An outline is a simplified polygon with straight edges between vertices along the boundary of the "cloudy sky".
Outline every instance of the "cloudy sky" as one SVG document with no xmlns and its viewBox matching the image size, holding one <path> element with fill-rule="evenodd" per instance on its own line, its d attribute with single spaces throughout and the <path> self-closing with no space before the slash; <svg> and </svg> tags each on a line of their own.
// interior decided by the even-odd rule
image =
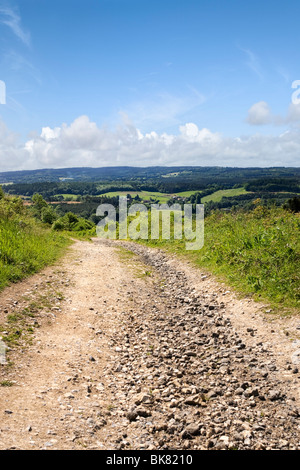
<svg viewBox="0 0 300 470">
<path fill-rule="evenodd" d="M 300 0 L 253 0 L 249 2 L 236 0 L 50 0 L 0 0 L 0 171 L 43 168 L 59 168 L 75 166 L 156 165 L 283 166 L 300 166 L 300 65 L 299 34 Z"/>
</svg>

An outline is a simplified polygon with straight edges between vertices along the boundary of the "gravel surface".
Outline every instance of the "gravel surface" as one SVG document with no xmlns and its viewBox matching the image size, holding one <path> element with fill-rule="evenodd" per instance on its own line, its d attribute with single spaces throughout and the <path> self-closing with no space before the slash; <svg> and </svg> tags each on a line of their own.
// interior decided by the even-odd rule
<svg viewBox="0 0 300 470">
<path fill-rule="evenodd" d="M 132 243 L 96 240 L 92 243 L 76 242 L 65 259 L 57 266 L 20 284 L 16 290 L 10 288 L 1 294 L 1 323 L 5 322 L 6 315 L 22 308 L 50 285 L 64 294 L 52 301 L 52 307 L 41 310 L 34 321 L 39 322 L 31 344 L 9 352 L 13 366 L 0 365 L 1 381 L 10 380 L 15 384 L 11 387 L 0 387 L 0 449 L 53 449 L 162 450 L 166 449 L 217 450 L 233 449 L 244 450 L 295 450 L 300 448 L 300 427 L 298 351 L 298 319 L 266 321 L 259 306 L 246 299 L 239 299 L 207 275 L 183 262 L 160 251 Z M 290 328 L 294 335 L 289 337 L 284 332 Z"/>
</svg>

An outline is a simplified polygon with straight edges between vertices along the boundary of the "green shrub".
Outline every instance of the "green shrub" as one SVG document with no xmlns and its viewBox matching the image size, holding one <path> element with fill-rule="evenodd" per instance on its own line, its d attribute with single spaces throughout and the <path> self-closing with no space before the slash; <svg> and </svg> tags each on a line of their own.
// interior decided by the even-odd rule
<svg viewBox="0 0 300 470">
<path fill-rule="evenodd" d="M 59 231 L 80 232 L 84 232 L 84 231 L 88 232 L 93 229 L 94 229 L 95 225 L 94 223 L 83 218 L 79 217 L 71 212 L 68 213 L 58 219 L 53 223 L 52 228 L 55 231 Z"/>
<path fill-rule="evenodd" d="M 47 224 L 52 225 L 57 218 L 57 215 L 53 208 L 50 206 L 46 206 L 48 207 L 43 207 L 41 211 L 41 220 L 42 222 Z"/>
<path fill-rule="evenodd" d="M 67 230 L 67 227 L 65 222 L 60 218 L 53 223 L 52 228 L 55 231 L 60 231 Z"/>
</svg>

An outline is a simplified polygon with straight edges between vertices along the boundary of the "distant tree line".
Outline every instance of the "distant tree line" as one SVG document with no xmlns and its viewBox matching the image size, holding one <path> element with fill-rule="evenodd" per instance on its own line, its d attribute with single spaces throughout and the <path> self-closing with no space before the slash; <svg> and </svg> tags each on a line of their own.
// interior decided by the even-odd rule
<svg viewBox="0 0 300 470">
<path fill-rule="evenodd" d="M 279 206 L 283 206 L 284 208 L 292 210 L 292 208 L 297 208 L 297 203 L 288 201 L 300 200 L 300 198 L 297 198 L 297 194 L 282 193 L 256 192 L 254 193 L 242 194 L 237 196 L 229 197 L 223 197 L 220 202 L 208 201 L 205 205 L 205 213 L 208 214 L 215 210 L 220 210 L 243 209 L 247 211 L 255 208 L 254 200 L 260 199 L 260 203 L 267 206 L 272 205 Z M 298 212 L 295 209 L 294 212 Z"/>
<path fill-rule="evenodd" d="M 285 192 L 300 193 L 300 184 L 299 179 L 293 178 L 264 178 L 260 179 L 248 182 L 244 186 L 247 191 L 255 191 L 276 192 L 281 192 L 281 191 Z"/>
<path fill-rule="evenodd" d="M 65 182 L 61 183 L 53 182 L 38 182 L 34 183 L 29 183 L 13 184 L 6 187 L 7 193 L 12 194 L 20 195 L 31 198 L 35 193 L 41 194 L 46 199 L 50 201 L 55 199 L 59 194 L 67 194 L 83 196 L 88 195 L 100 195 L 108 192 L 121 190 L 124 191 L 130 191 L 135 190 L 135 187 L 129 184 L 121 184 L 107 185 L 107 183 L 100 182 L 96 183 L 90 182 Z"/>
<path fill-rule="evenodd" d="M 216 167 L 187 166 L 167 167 L 160 166 L 152 167 L 139 167 L 121 166 L 119 167 L 83 168 L 47 169 L 6 172 L 0 172 L 0 182 L 5 183 L 9 182 L 20 183 L 51 182 L 64 182 L 68 181 L 89 182 L 97 182 L 99 181 L 114 182 L 134 181 L 139 180 L 140 182 L 152 180 L 156 181 L 162 179 L 170 181 L 183 180 L 197 182 L 210 179 L 210 183 L 218 182 L 235 184 L 234 179 L 238 184 L 260 178 L 300 178 L 300 168 L 290 167 L 274 167 L 266 168 L 254 167 L 248 168 L 226 167 Z"/>
</svg>

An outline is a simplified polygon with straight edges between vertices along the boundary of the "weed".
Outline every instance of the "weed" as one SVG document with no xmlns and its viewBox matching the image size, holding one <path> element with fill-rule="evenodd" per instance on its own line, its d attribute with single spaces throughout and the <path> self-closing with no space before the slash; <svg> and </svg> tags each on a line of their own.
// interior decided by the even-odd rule
<svg viewBox="0 0 300 470">
<path fill-rule="evenodd" d="M 14 383 L 7 380 L 3 380 L 5 381 L 0 382 L 0 386 L 5 387 L 11 387 L 15 384 Z"/>
</svg>

